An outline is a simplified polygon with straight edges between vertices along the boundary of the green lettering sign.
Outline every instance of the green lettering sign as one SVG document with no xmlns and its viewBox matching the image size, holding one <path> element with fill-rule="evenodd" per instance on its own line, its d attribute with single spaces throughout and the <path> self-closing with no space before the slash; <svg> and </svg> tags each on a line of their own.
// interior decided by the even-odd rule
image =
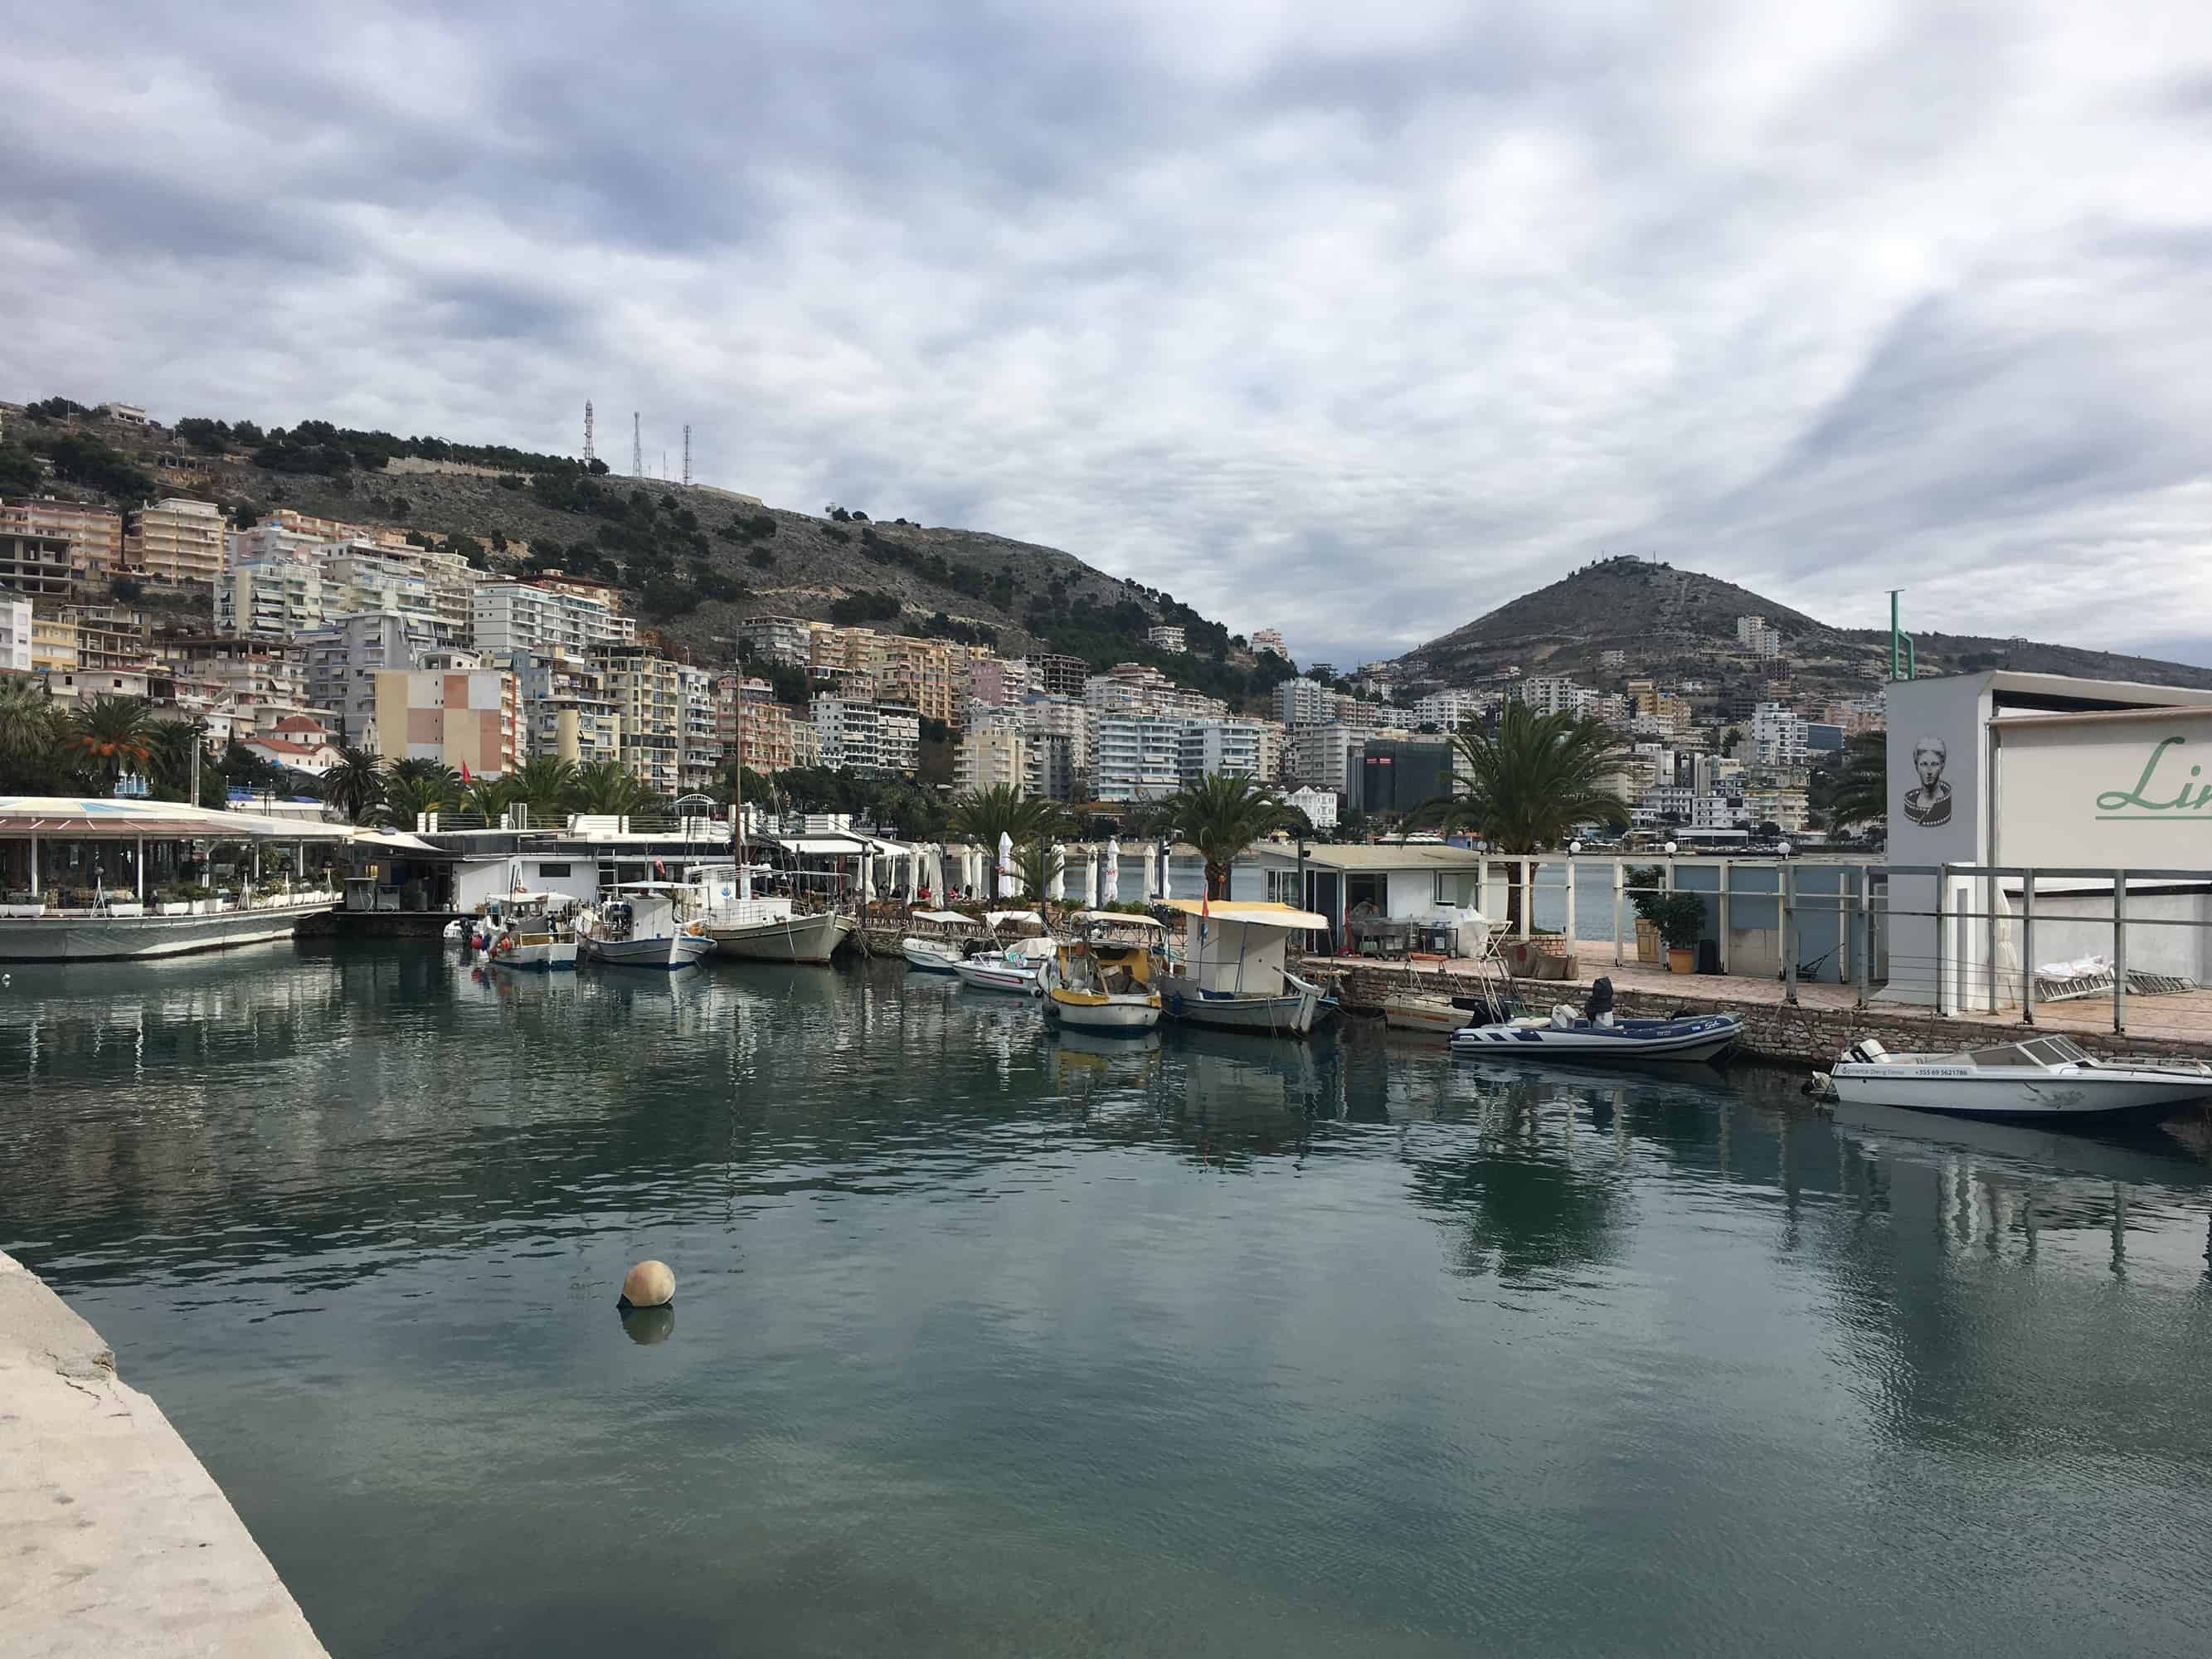
<svg viewBox="0 0 2212 1659">
<path fill-rule="evenodd" d="M 2100 792 L 2095 799 L 2100 818 L 2135 819 L 2159 817 L 2166 813 L 2198 811 L 2212 802 L 2212 785 L 2193 782 L 2203 773 L 2201 764 L 2189 767 L 2188 781 L 2159 780 L 2158 775 L 2169 750 L 2183 745 L 2187 739 L 2178 736 L 2165 738 L 2154 746 L 2132 789 Z"/>
</svg>

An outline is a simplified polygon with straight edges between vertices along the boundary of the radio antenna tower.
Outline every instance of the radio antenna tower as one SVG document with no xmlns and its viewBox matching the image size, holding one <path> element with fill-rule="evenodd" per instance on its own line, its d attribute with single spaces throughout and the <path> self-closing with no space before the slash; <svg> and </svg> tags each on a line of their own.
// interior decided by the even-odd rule
<svg viewBox="0 0 2212 1659">
<path fill-rule="evenodd" d="M 583 458 L 586 464 L 596 459 L 594 441 L 594 418 L 592 404 L 588 398 L 585 405 L 584 423 Z"/>
<path fill-rule="evenodd" d="M 682 483 L 688 488 L 692 484 L 690 444 L 690 425 L 687 422 L 683 428 Z"/>
<path fill-rule="evenodd" d="M 639 413 L 634 410 L 633 418 L 633 457 L 632 477 L 643 477 L 641 434 Z"/>
</svg>

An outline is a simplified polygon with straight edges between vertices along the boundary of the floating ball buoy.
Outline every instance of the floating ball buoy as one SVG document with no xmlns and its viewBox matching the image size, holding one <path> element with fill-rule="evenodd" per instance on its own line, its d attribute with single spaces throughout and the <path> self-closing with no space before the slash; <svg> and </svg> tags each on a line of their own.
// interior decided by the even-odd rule
<svg viewBox="0 0 2212 1659">
<path fill-rule="evenodd" d="M 654 1308 L 672 1304 L 675 1292 L 675 1279 L 672 1270 L 664 1263 L 653 1259 L 634 1265 L 625 1276 L 621 1294 L 622 1304 L 633 1308 Z"/>
</svg>

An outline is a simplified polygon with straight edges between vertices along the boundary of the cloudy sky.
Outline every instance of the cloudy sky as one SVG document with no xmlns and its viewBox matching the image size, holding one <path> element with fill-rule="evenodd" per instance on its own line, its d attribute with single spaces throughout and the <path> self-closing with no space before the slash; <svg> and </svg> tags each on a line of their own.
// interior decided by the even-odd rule
<svg viewBox="0 0 2212 1659">
<path fill-rule="evenodd" d="M 2196 3 L 1636 4 L 994 3 L 379 7 L 9 6 L 10 89 L 0 116 L 0 397 L 131 398 L 157 414 L 307 417 L 572 452 L 592 398 L 605 456 L 624 465 L 634 409 L 654 463 L 690 422 L 698 476 L 810 511 L 827 501 L 1050 543 L 1185 598 L 1243 631 L 1275 623 L 1301 657 L 1394 654 L 1602 552 L 1642 552 L 1731 577 L 1838 623 L 1875 623 L 1894 585 L 1918 623 L 2212 657 L 2212 7 Z"/>
</svg>

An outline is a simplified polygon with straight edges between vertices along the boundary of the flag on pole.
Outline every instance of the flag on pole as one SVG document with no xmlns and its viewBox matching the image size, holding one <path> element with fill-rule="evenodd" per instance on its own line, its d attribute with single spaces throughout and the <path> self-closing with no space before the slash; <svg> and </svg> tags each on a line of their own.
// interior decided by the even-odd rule
<svg viewBox="0 0 2212 1659">
<path fill-rule="evenodd" d="M 469 783 L 471 780 L 470 769 L 465 760 L 460 765 L 460 775 L 465 784 Z"/>
</svg>

